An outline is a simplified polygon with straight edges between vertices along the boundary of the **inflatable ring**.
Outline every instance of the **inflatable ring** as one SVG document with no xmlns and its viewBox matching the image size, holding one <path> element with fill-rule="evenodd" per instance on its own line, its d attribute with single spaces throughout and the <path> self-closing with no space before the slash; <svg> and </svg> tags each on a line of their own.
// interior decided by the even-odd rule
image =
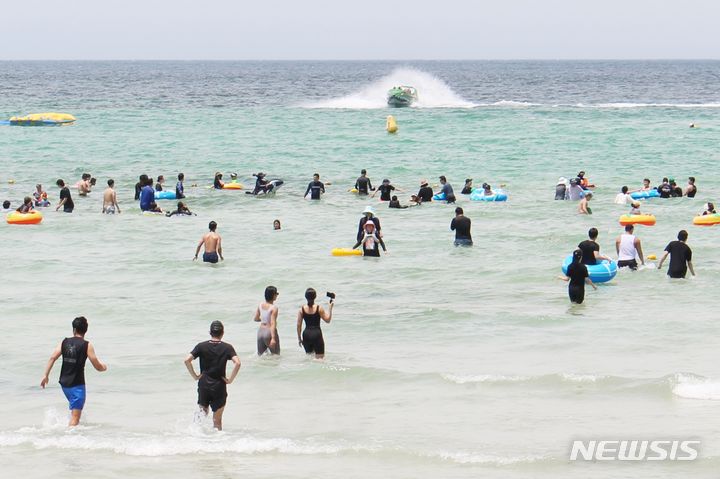
<svg viewBox="0 0 720 479">
<path fill-rule="evenodd" d="M 433 195 L 432 200 L 435 201 L 444 201 L 446 200 L 446 196 L 445 193 L 440 193 Z"/>
<path fill-rule="evenodd" d="M 166 191 L 162 190 L 164 191 L 155 191 L 154 196 L 155 200 L 175 200 L 176 198 L 176 193 L 173 191 L 169 191 L 171 190 Z"/>
<path fill-rule="evenodd" d="M 240 190 L 244 188 L 244 186 L 240 183 L 234 183 L 230 182 L 232 183 L 225 183 L 222 189 L 233 190 Z"/>
<path fill-rule="evenodd" d="M 6 217 L 7 224 L 29 225 L 38 224 L 43 220 L 43 215 L 39 211 L 33 210 L 27 213 L 20 213 L 16 211 L 8 213 Z"/>
<path fill-rule="evenodd" d="M 693 218 L 693 224 L 700 226 L 712 226 L 720 223 L 720 214 L 710 214 L 706 215 L 697 216 Z"/>
<path fill-rule="evenodd" d="M 331 250 L 331 255 L 334 256 L 360 256 L 362 255 L 362 251 L 358 249 L 342 248 L 335 248 Z"/>
<path fill-rule="evenodd" d="M 498 190 L 492 195 L 484 195 L 484 190 L 481 188 L 477 188 L 472 191 L 470 196 L 470 200 L 475 201 L 500 202 L 507 201 L 508 195 L 502 190 Z"/>
<path fill-rule="evenodd" d="M 611 280 L 617 275 L 617 262 L 604 260 L 603 261 L 594 265 L 586 265 L 590 279 L 595 283 L 603 283 Z M 562 267 L 563 274 L 567 274 L 568 267 L 572 262 L 572 255 L 568 255 L 563 262 Z"/>
<path fill-rule="evenodd" d="M 642 191 L 638 191 L 630 193 L 631 198 L 634 199 L 640 199 L 659 198 L 660 196 L 659 192 L 657 190 L 653 189 L 653 190 Z"/>
<path fill-rule="evenodd" d="M 629 225 L 636 224 L 648 226 L 652 226 L 656 224 L 656 219 L 654 215 L 647 214 L 635 215 L 631 215 L 628 214 L 620 216 L 619 221 L 620 225 L 624 226 Z"/>
</svg>

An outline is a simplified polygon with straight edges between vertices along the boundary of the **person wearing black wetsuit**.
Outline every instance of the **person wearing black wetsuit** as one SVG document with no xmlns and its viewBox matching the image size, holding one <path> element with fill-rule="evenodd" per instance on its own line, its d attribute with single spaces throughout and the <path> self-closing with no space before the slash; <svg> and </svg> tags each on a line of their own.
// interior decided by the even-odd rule
<svg viewBox="0 0 720 479">
<path fill-rule="evenodd" d="M 198 383 L 198 404 L 203 412 L 208 415 L 208 408 L 212 408 L 214 428 L 222 431 L 222 417 L 227 397 L 227 385 L 231 384 L 240 370 L 241 363 L 232 345 L 221 341 L 224 334 L 224 325 L 219 321 L 212 321 L 210 328 L 211 339 L 197 344 L 186 358 L 184 362 L 190 374 Z M 226 375 L 226 364 L 229 360 L 234 363 L 234 368 L 229 378 Z M 196 358 L 200 358 L 200 375 L 196 374 L 192 362 Z"/>
<path fill-rule="evenodd" d="M 381 186 L 378 187 L 376 192 L 372 196 L 373 198 L 378 191 L 380 192 L 380 201 L 391 201 L 391 193 L 396 189 L 395 186 L 391 185 L 389 179 L 383 179 Z"/>
<path fill-rule="evenodd" d="M 692 251 L 686 243 L 688 236 L 687 230 L 681 230 L 677 236 L 677 240 L 669 243 L 665 248 L 663 256 L 658 265 L 658 269 L 662 269 L 661 268 L 668 255 L 670 255 L 670 261 L 667 274 L 670 278 L 685 278 L 688 268 L 693 276 L 695 276 L 692 260 Z"/>
<path fill-rule="evenodd" d="M 472 193 L 473 185 L 473 179 L 469 178 L 465 180 L 465 183 L 463 188 L 461 192 L 461 194 L 466 195 L 468 195 Z"/>
<path fill-rule="evenodd" d="M 573 253 L 572 263 L 568 266 L 566 276 L 562 277 L 563 280 L 569 281 L 568 292 L 571 303 L 582 304 L 584 300 L 585 290 L 585 283 L 590 284 L 594 289 L 598 289 L 596 287 L 590 279 L 586 265 L 582 264 L 582 258 L 583 254 L 581 250 L 577 249 Z"/>
<path fill-rule="evenodd" d="M 324 357 L 325 345 L 320 324 L 321 319 L 327 323 L 331 323 L 334 304 L 334 300 L 330 299 L 329 309 L 327 312 L 319 305 L 314 304 L 318 293 L 312 288 L 308 288 L 304 294 L 308 304 L 301 307 L 298 313 L 297 320 L 297 330 L 298 344 L 304 348 L 306 354 L 310 354 L 314 353 L 317 359 L 321 359 Z M 305 331 L 301 330 L 303 321 L 305 322 Z"/>
<path fill-rule="evenodd" d="M 355 185 L 355 190 L 356 188 L 359 195 L 368 195 L 369 191 L 373 191 L 376 189 L 372 187 L 371 180 L 367 177 L 367 173 L 365 169 L 361 169 L 361 176 L 357 178 Z"/>
<path fill-rule="evenodd" d="M 316 173 L 313 176 L 313 181 L 310 182 L 303 196 L 306 197 L 310 194 L 310 200 L 321 200 L 321 193 L 325 193 L 324 184 L 320 180 L 320 175 Z"/>
<path fill-rule="evenodd" d="M 417 194 L 417 203 L 431 202 L 434 194 L 432 188 L 428 184 L 426 180 L 421 180 L 420 184 L 420 188 Z"/>
<path fill-rule="evenodd" d="M 185 198 L 184 191 L 184 173 L 179 173 L 177 177 L 177 181 L 175 190 L 176 194 L 176 199 L 181 199 Z"/>
<path fill-rule="evenodd" d="M 392 197 L 389 203 L 389 208 L 398 209 L 403 209 L 408 208 L 408 205 L 401 205 L 399 200 L 398 200 L 397 196 L 392 196 Z"/>
<path fill-rule="evenodd" d="M 67 187 L 62 179 L 57 179 L 56 185 L 61 188 L 60 193 L 60 201 L 56 207 L 56 211 L 62 207 L 64 212 L 68 213 L 72 213 L 74 208 L 74 204 L 69 188 Z"/>
<path fill-rule="evenodd" d="M 460 207 L 456 207 L 455 212 L 456 216 L 451 220 L 450 229 L 455 232 L 455 237 L 454 246 L 472 246 L 473 244 L 471 233 L 471 220 L 464 216 L 464 210 Z"/>
<path fill-rule="evenodd" d="M 45 388 L 49 381 L 49 375 L 54 364 L 59 357 L 63 358 L 59 382 L 68 401 L 71 412 L 70 427 L 75 426 L 79 423 L 86 399 L 86 391 L 84 371 L 87 358 L 96 370 L 102 372 L 107 370 L 107 366 L 98 359 L 92 344 L 84 339 L 89 325 L 85 317 L 81 316 L 75 318 L 72 323 L 73 331 L 73 337 L 65 338 L 52 354 L 47 364 L 44 376 L 41 382 L 41 387 Z"/>
</svg>

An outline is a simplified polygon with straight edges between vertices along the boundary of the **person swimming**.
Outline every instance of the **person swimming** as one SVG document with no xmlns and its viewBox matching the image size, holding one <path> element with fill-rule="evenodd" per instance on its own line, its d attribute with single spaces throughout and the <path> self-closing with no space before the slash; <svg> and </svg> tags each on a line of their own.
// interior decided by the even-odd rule
<svg viewBox="0 0 720 479">
<path fill-rule="evenodd" d="M 224 183 L 222 180 L 223 175 L 219 172 L 218 171 L 215 175 L 213 184 L 213 188 L 218 189 L 223 189 L 224 187 Z"/>
<path fill-rule="evenodd" d="M 461 189 L 461 194 L 466 195 L 468 195 L 472 193 L 473 185 L 473 179 L 471 178 L 467 178 L 464 185 L 462 191 Z"/>
<path fill-rule="evenodd" d="M 389 203 L 389 208 L 399 209 L 403 209 L 408 208 L 408 205 L 401 205 L 399 200 L 397 196 L 392 196 L 392 197 Z"/>
<path fill-rule="evenodd" d="M 178 215 L 181 216 L 196 216 L 196 214 L 190 211 L 188 207 L 186 206 L 184 202 L 180 201 L 179 201 L 177 205 L 177 210 L 170 212 L 166 213 L 166 216 L 169 217 Z"/>
<path fill-rule="evenodd" d="M 281 223 L 279 219 L 275 219 L 273 222 L 273 228 L 275 231 L 280 230 L 281 230 Z"/>
</svg>

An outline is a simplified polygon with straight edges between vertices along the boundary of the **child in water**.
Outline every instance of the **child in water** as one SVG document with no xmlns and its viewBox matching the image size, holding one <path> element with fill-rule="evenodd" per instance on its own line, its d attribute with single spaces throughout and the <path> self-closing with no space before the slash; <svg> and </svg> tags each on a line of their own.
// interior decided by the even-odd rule
<svg viewBox="0 0 720 479">
<path fill-rule="evenodd" d="M 185 202 L 180 201 L 177 205 L 177 210 L 170 212 L 169 212 L 165 215 L 169 217 L 176 215 L 186 216 L 195 215 L 196 217 L 196 214 L 191 212 L 188 207 L 183 203 Z"/>
<path fill-rule="evenodd" d="M 629 214 L 632 215 L 641 215 L 643 214 L 640 209 L 640 203 L 633 201 L 631 204 L 631 209 Z"/>
<path fill-rule="evenodd" d="M 401 205 L 399 201 L 397 196 L 393 195 L 389 204 L 389 208 L 403 209 L 409 207 L 406 205 Z"/>
</svg>

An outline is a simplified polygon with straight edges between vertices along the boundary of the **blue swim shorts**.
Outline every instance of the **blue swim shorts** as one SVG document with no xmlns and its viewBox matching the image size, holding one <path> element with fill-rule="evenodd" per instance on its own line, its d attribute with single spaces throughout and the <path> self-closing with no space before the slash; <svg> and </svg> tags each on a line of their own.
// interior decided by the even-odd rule
<svg viewBox="0 0 720 479">
<path fill-rule="evenodd" d="M 62 387 L 63 392 L 65 395 L 69 403 L 69 410 L 82 410 L 84 406 L 86 398 L 86 385 L 79 385 L 72 387 Z"/>
</svg>

